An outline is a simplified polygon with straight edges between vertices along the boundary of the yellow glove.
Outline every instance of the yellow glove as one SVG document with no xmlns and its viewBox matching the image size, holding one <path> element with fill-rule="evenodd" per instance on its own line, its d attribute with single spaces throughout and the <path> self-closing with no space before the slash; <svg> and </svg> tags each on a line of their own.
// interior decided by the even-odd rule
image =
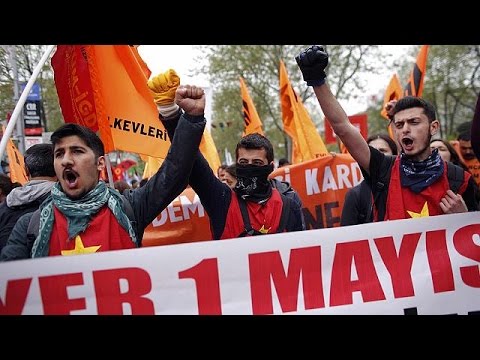
<svg viewBox="0 0 480 360">
<path fill-rule="evenodd" d="M 180 84 L 180 79 L 174 69 L 170 69 L 165 72 L 157 75 L 148 81 L 147 84 L 149 88 L 152 92 L 154 96 L 155 103 L 161 106 L 174 104 L 176 90 Z"/>
</svg>

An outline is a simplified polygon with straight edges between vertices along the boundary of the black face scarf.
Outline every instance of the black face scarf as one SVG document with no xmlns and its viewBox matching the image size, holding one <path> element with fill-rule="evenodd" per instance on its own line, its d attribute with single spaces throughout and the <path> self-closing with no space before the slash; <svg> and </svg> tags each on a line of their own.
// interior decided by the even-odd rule
<svg viewBox="0 0 480 360">
<path fill-rule="evenodd" d="M 438 149 L 434 149 L 429 157 L 423 161 L 419 162 L 412 161 L 406 157 L 404 153 L 401 154 L 400 165 L 400 172 L 401 186 L 408 187 L 415 193 L 419 193 L 438 179 L 443 174 L 444 168 L 444 162 L 438 153 Z"/>
<path fill-rule="evenodd" d="M 252 201 L 260 204 L 266 201 L 270 198 L 272 191 L 272 187 L 268 179 L 269 174 L 274 171 L 273 164 L 262 166 L 258 166 L 250 164 L 244 165 L 236 164 L 237 183 L 234 189 L 235 192 L 246 201 Z"/>
</svg>

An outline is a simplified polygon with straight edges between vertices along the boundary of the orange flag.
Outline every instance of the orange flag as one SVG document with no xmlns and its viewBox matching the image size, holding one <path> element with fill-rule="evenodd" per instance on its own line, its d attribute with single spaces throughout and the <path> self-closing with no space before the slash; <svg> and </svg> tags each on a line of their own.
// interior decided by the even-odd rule
<svg viewBox="0 0 480 360">
<path fill-rule="evenodd" d="M 11 139 L 9 139 L 7 143 L 6 150 L 9 163 L 10 175 L 10 180 L 13 182 L 17 182 L 23 185 L 28 182 L 28 178 L 25 169 L 24 157 L 19 151 Z"/>
<path fill-rule="evenodd" d="M 240 82 L 241 94 L 243 106 L 242 110 L 245 124 L 244 136 L 250 134 L 254 133 L 258 133 L 264 135 L 262 128 L 262 123 L 257 112 L 249 93 L 245 83 L 242 77 L 240 77 Z"/>
<path fill-rule="evenodd" d="M 158 113 L 151 93 L 147 86 L 149 71 L 147 66 L 141 59 L 135 47 L 126 45 L 59 45 L 52 61 L 55 82 L 63 116 L 66 122 L 78 123 L 99 132 L 107 152 L 115 150 L 121 150 L 161 158 L 165 157 L 170 144 L 166 131 L 158 118 Z"/>
<path fill-rule="evenodd" d="M 391 121 L 388 117 L 387 112 L 385 109 L 386 104 L 390 101 L 393 100 L 398 100 L 403 97 L 403 90 L 397 75 L 395 74 L 394 74 L 391 79 L 389 83 L 385 92 L 383 106 L 381 112 L 381 116 L 385 118 L 386 120 Z"/>
<path fill-rule="evenodd" d="M 280 93 L 282 112 L 282 118 L 284 126 L 284 131 L 292 138 L 293 148 L 292 163 L 294 164 L 320 157 L 328 154 L 326 147 L 315 126 L 301 100 L 297 95 L 289 81 L 287 72 L 283 61 L 280 61 Z"/>
<path fill-rule="evenodd" d="M 216 146 L 209 130 L 205 128 L 201 142 L 199 148 L 201 152 L 207 161 L 214 172 L 216 172 L 221 163 Z"/>
<path fill-rule="evenodd" d="M 212 169 L 216 172 L 221 163 L 215 144 L 210 132 L 205 128 L 201 142 L 199 148 L 202 154 L 205 158 L 209 164 Z M 143 178 L 149 178 L 155 174 L 158 170 L 163 162 L 163 159 L 147 156 L 142 158 L 145 162 L 145 166 L 143 176 Z"/>
<path fill-rule="evenodd" d="M 145 163 L 144 171 L 142 177 L 144 179 L 148 179 L 152 176 L 157 172 L 163 162 L 163 159 L 159 158 L 155 158 L 150 156 L 143 157 L 142 155 L 142 159 Z"/>
<path fill-rule="evenodd" d="M 427 59 L 429 46 L 427 45 L 423 45 L 420 50 L 415 63 L 412 71 L 409 77 L 408 82 L 404 88 L 404 96 L 414 96 L 421 97 L 423 92 L 424 78 L 426 70 Z"/>
<path fill-rule="evenodd" d="M 385 118 L 388 121 L 390 121 L 385 107 L 388 102 L 392 100 L 400 100 L 403 96 L 403 90 L 397 75 L 395 73 L 391 79 L 389 83 L 385 92 L 383 106 L 381 112 L 381 116 Z M 393 131 L 390 122 L 387 127 L 390 138 L 394 139 Z"/>
<path fill-rule="evenodd" d="M 138 51 L 138 46 L 140 45 L 131 45 L 131 49 L 134 56 L 142 70 L 145 75 L 146 78 L 149 79 L 151 75 L 151 71 L 148 66 L 144 61 L 140 55 Z"/>
</svg>

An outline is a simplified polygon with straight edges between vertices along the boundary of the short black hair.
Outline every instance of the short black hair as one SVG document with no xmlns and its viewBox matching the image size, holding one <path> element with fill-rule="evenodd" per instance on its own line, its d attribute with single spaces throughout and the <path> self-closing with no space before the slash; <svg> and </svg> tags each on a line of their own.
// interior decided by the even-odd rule
<svg viewBox="0 0 480 360">
<path fill-rule="evenodd" d="M 11 181 L 10 177 L 4 174 L 0 174 L 0 189 L 3 195 L 5 196 L 9 194 L 13 188 L 14 187 Z"/>
<path fill-rule="evenodd" d="M 83 140 L 89 148 L 91 148 L 97 158 L 105 155 L 104 145 L 100 138 L 93 131 L 86 127 L 77 124 L 69 123 L 62 126 L 55 131 L 51 136 L 51 141 L 54 147 L 62 138 L 70 136 L 77 136 Z"/>
<path fill-rule="evenodd" d="M 368 137 L 366 141 L 368 145 L 371 141 L 378 139 L 381 139 L 387 142 L 387 143 L 391 150 L 393 155 L 397 155 L 398 154 L 398 150 L 397 145 L 393 139 L 387 134 L 383 133 L 379 133 L 379 134 L 372 135 Z"/>
<path fill-rule="evenodd" d="M 463 168 L 465 171 L 470 172 L 468 168 L 463 162 L 455 149 L 449 141 L 439 138 L 434 138 L 436 139 L 431 139 L 430 144 L 431 144 L 436 141 L 438 141 L 442 142 L 449 152 L 451 156 L 450 157 L 450 162 Z"/>
<path fill-rule="evenodd" d="M 48 177 L 52 177 L 56 176 L 54 168 L 53 144 L 41 143 L 43 144 L 36 144 L 27 149 L 24 155 L 25 166 L 28 171 L 31 178 L 47 176 Z"/>
<path fill-rule="evenodd" d="M 280 158 L 278 161 L 278 166 L 281 167 L 287 165 L 291 164 L 290 163 L 288 159 L 286 158 Z"/>
<path fill-rule="evenodd" d="M 418 107 L 423 108 L 424 112 L 428 119 L 430 123 L 436 120 L 436 112 L 434 106 L 429 102 L 422 98 L 418 97 L 410 96 L 406 96 L 397 101 L 394 107 L 392 114 L 392 121 L 395 114 L 399 112 L 407 109 L 414 108 Z"/>
<path fill-rule="evenodd" d="M 266 152 L 266 156 L 269 163 L 273 162 L 274 158 L 274 154 L 273 147 L 270 141 L 264 136 L 258 133 L 253 133 L 245 136 L 239 141 L 236 147 L 236 158 L 238 161 L 238 151 L 240 148 L 249 149 L 264 149 Z"/>
<path fill-rule="evenodd" d="M 227 166 L 225 169 L 226 172 L 232 176 L 236 178 L 236 164 L 232 164 L 232 165 Z"/>
<path fill-rule="evenodd" d="M 229 166 L 226 164 L 221 164 L 217 169 L 217 176 L 219 176 L 219 171 L 222 170 L 227 170 L 225 169 Z"/>
<path fill-rule="evenodd" d="M 469 121 L 462 123 L 457 126 L 457 134 L 458 132 L 457 140 L 467 141 L 471 141 L 471 129 L 472 121 Z"/>
</svg>

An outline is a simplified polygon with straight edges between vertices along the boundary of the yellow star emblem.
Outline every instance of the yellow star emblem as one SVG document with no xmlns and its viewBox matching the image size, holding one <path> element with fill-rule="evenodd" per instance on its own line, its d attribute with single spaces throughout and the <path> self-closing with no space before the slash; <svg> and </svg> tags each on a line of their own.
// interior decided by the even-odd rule
<svg viewBox="0 0 480 360">
<path fill-rule="evenodd" d="M 412 211 L 408 211 L 407 209 L 408 214 L 412 217 L 410 218 L 418 218 L 427 217 L 429 216 L 429 212 L 427 203 L 426 201 L 420 213 L 416 213 Z"/>
<path fill-rule="evenodd" d="M 259 232 L 263 234 L 267 234 L 270 231 L 271 227 L 270 227 L 267 229 L 266 230 L 265 225 L 261 225 L 263 226 L 259 229 Z"/>
<path fill-rule="evenodd" d="M 61 255 L 66 256 L 75 255 L 88 254 L 97 252 L 97 250 L 102 246 L 95 246 L 87 247 L 85 248 L 82 241 L 80 236 L 78 234 L 75 239 L 75 248 L 72 250 L 63 250 L 61 251 Z"/>
</svg>

